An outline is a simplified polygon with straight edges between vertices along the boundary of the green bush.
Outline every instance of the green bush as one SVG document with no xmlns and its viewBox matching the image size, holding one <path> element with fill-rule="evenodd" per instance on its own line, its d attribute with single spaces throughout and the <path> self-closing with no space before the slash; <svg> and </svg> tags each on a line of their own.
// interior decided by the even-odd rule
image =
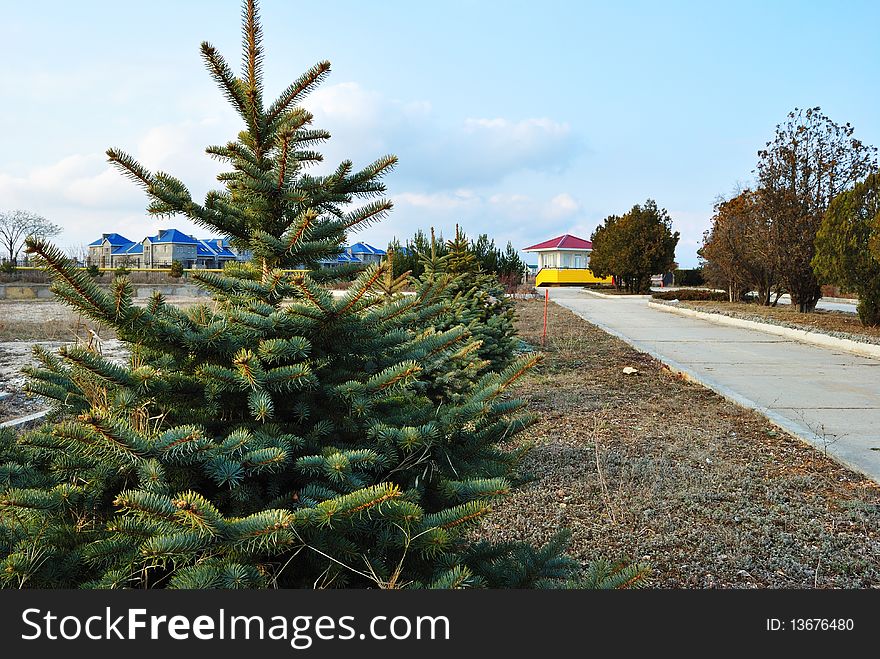
<svg viewBox="0 0 880 659">
<path fill-rule="evenodd" d="M 694 301 L 728 301 L 728 295 L 724 292 L 715 291 L 704 289 L 683 289 L 680 290 L 656 292 L 652 294 L 652 299 L 665 300 Z"/>
<path fill-rule="evenodd" d="M 86 270 L 87 274 L 94 278 L 101 276 L 101 272 L 99 267 L 94 264 L 90 264 L 92 265 L 87 266 Z"/>
<path fill-rule="evenodd" d="M 177 260 L 173 260 L 171 264 L 169 276 L 173 278 L 179 278 L 183 276 L 183 266 L 181 262 Z"/>
<path fill-rule="evenodd" d="M 0 273 L 6 274 L 10 274 L 16 272 L 16 267 L 15 263 L 10 261 L 4 260 L 0 265 Z"/>
</svg>

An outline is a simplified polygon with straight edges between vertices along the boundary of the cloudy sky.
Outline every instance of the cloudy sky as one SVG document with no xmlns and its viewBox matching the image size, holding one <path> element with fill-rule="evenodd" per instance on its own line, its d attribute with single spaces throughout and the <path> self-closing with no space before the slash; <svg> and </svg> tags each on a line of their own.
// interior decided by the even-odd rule
<svg viewBox="0 0 880 659">
<path fill-rule="evenodd" d="M 880 146 L 880 88 L 878 84 L 880 3 L 847 1 L 671 2 L 497 1 L 463 2 L 263 0 L 267 96 L 273 96 L 315 62 L 328 58 L 334 67 L 329 80 L 306 101 L 320 126 L 334 135 L 323 150 L 328 167 L 348 157 L 361 166 L 388 152 L 398 154 L 401 163 L 387 181 L 396 209 L 386 221 L 351 237 L 384 247 L 390 238 L 434 226 L 448 235 L 457 221 L 472 235 L 485 232 L 502 244 L 509 240 L 519 248 L 566 232 L 588 237 L 603 218 L 651 198 L 668 210 L 682 236 L 676 257 L 683 266 L 697 265 L 696 251 L 716 197 L 751 179 L 757 152 L 793 107 L 820 106 L 834 121 L 853 123 L 861 140 Z M 202 152 L 205 146 L 233 139 L 241 125 L 203 69 L 197 48 L 203 39 L 214 43 L 234 65 L 239 61 L 239 0 L 61 1 L 31 0 L 25 3 L 4 2 L 0 31 L 0 125 L 0 210 L 23 208 L 39 212 L 66 229 L 58 242 L 71 249 L 113 230 L 136 240 L 169 226 L 204 234 L 182 219 L 159 222 L 147 216 L 142 192 L 106 165 L 104 151 L 113 145 L 132 153 L 150 168 L 166 170 L 186 182 L 197 198 L 216 185 L 217 165 Z"/>
</svg>

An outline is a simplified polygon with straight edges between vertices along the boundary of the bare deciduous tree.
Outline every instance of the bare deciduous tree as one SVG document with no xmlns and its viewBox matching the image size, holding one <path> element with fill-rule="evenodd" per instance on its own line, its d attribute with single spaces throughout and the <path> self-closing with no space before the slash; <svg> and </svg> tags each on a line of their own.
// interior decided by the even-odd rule
<svg viewBox="0 0 880 659">
<path fill-rule="evenodd" d="M 10 262 L 15 263 L 21 248 L 26 238 L 30 237 L 45 238 L 57 236 L 63 229 L 40 215 L 24 210 L 0 211 L 0 244 Z"/>
<path fill-rule="evenodd" d="M 765 211 L 763 190 L 739 189 L 730 199 L 719 198 L 715 206 L 711 229 L 705 233 L 699 254 L 707 263 L 706 274 L 710 283 L 727 288 L 730 301 L 741 299 L 748 291 L 757 291 L 759 302 L 763 305 L 771 305 L 772 293 L 776 290 L 778 300 L 779 295 L 776 257 L 773 242 L 773 220 Z"/>
</svg>

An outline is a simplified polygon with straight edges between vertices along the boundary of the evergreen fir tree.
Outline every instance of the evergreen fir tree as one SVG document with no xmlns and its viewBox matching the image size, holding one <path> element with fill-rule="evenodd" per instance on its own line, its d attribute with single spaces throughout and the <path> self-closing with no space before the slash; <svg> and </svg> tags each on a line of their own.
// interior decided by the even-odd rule
<svg viewBox="0 0 880 659">
<path fill-rule="evenodd" d="M 397 269 L 395 262 L 399 257 L 397 253 L 393 247 L 389 247 L 384 264 L 384 275 L 377 280 L 377 289 L 383 293 L 386 297 L 393 297 L 395 294 L 403 292 L 410 283 L 410 279 L 411 271 L 406 271 L 396 275 Z"/>
<path fill-rule="evenodd" d="M 455 238 L 447 242 L 447 249 L 450 257 L 448 261 L 447 269 L 450 273 L 457 274 L 473 275 L 481 271 L 481 265 L 476 255 L 472 250 L 466 235 L 460 228 L 458 224 L 456 224 Z"/>
<path fill-rule="evenodd" d="M 438 327 L 448 329 L 461 324 L 466 326 L 479 344 L 474 354 L 483 362 L 482 367 L 501 371 L 515 361 L 519 344 L 514 328 L 514 303 L 506 294 L 504 287 L 494 275 L 482 273 L 480 264 L 463 231 L 456 225 L 455 239 L 448 241 L 442 250 L 431 229 L 430 252 L 422 257 L 423 281 L 441 280 L 445 282 L 446 297 L 453 303 L 449 312 L 438 321 Z"/>
<path fill-rule="evenodd" d="M 542 551 L 522 545 L 496 547 L 468 542 L 467 533 L 511 487 L 509 477 L 520 456 L 497 446 L 533 422 L 520 403 L 507 397 L 507 389 L 540 359 L 536 354 L 499 358 L 501 370 L 472 356 L 493 341 L 473 318 L 450 322 L 466 310 L 460 274 L 436 272 L 417 281 L 416 295 L 403 295 L 380 284 L 391 268 L 388 263 L 366 269 L 342 298 L 334 298 L 307 274 L 287 274 L 280 268 L 313 264 L 340 251 L 348 232 L 380 219 L 391 207 L 380 179 L 397 161 L 389 155 L 357 172 L 348 160 L 327 176 L 310 176 L 305 169 L 322 158 L 313 147 L 329 135 L 311 127 L 312 116 L 297 104 L 329 73 L 326 61 L 310 69 L 267 106 L 263 101 L 261 30 L 255 0 L 246 1 L 244 13 L 244 72 L 237 78 L 214 47 L 202 43 L 202 54 L 214 79 L 246 125 L 236 141 L 207 150 L 231 166 L 219 179 L 225 186 L 196 204 L 182 182 L 167 173 L 149 171 L 122 151 L 108 150 L 108 159 L 147 191 L 151 214 L 183 216 L 253 252 L 259 267 L 239 266 L 191 277 L 213 295 L 213 301 L 182 310 L 155 294 L 146 307 L 135 306 L 129 278 L 117 277 L 107 292 L 44 240 L 30 240 L 27 251 L 52 273 L 54 293 L 67 304 L 114 330 L 130 349 L 130 360 L 121 366 L 87 345 L 64 347 L 56 355 L 35 347 L 40 366 L 29 369 L 29 391 L 56 402 L 56 420 L 21 436 L 0 432 L 0 580 L 8 587 L 403 587 L 546 586 L 565 583 L 578 566 L 554 544 Z"/>
</svg>

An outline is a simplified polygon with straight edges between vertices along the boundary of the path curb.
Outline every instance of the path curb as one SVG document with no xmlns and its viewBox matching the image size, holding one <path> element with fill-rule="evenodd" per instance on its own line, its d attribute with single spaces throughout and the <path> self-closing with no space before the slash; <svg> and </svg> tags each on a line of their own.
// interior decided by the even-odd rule
<svg viewBox="0 0 880 659">
<path fill-rule="evenodd" d="M 49 414 L 50 410 L 45 410 L 25 416 L 0 423 L 0 428 L 14 428 L 40 419 Z"/>
<path fill-rule="evenodd" d="M 650 299 L 652 295 L 611 295 L 605 294 L 586 288 L 582 288 L 582 291 L 593 296 L 606 299 L 621 300 L 646 299 Z"/>
<path fill-rule="evenodd" d="M 880 359 L 880 344 L 872 344 L 835 337 L 825 334 L 743 319 L 718 314 L 710 313 L 649 301 L 648 306 L 657 310 L 682 316 L 695 318 L 719 324 L 760 331 L 796 341 L 830 349 L 841 350 L 862 356 Z"/>
</svg>

